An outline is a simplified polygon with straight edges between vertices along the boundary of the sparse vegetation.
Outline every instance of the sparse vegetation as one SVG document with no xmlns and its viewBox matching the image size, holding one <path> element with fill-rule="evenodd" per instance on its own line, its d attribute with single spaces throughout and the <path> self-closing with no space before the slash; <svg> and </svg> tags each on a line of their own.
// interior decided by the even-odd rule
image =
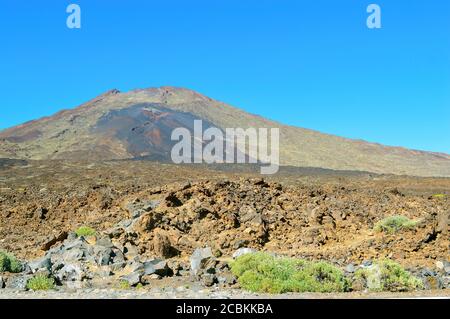
<svg viewBox="0 0 450 319">
<path fill-rule="evenodd" d="M 45 275 L 41 274 L 39 274 L 27 281 L 27 289 L 35 291 L 44 290 L 50 290 L 55 288 L 55 282 L 53 278 L 50 278 Z"/>
<path fill-rule="evenodd" d="M 445 194 L 435 194 L 431 197 L 435 198 L 442 199 L 446 198 L 447 195 Z"/>
<path fill-rule="evenodd" d="M 120 280 L 122 281 L 119 281 L 117 285 L 117 289 L 126 290 L 131 289 L 131 286 L 128 281 L 124 280 Z"/>
<path fill-rule="evenodd" d="M 419 289 L 423 289 L 424 287 L 422 281 L 412 275 L 401 266 L 392 260 L 385 259 L 379 261 L 368 267 L 357 270 L 355 274 L 355 279 L 363 279 L 366 283 L 366 287 L 371 291 L 407 291 Z"/>
<path fill-rule="evenodd" d="M 417 225 L 418 221 L 416 221 L 412 220 L 405 216 L 397 215 L 393 216 L 391 216 L 383 219 L 375 224 L 374 230 L 380 232 L 394 233 L 404 229 L 411 229 L 415 227 Z"/>
<path fill-rule="evenodd" d="M 341 292 L 346 291 L 348 287 L 348 283 L 342 271 L 332 265 L 325 262 L 311 262 L 299 259 L 280 257 L 275 257 L 266 253 L 251 253 L 237 258 L 231 265 L 232 272 L 237 277 L 240 284 L 243 288 L 255 292 L 279 293 L 294 292 Z"/>
<path fill-rule="evenodd" d="M 83 236 L 92 236 L 96 234 L 96 230 L 90 227 L 84 226 L 80 226 L 75 232 L 75 233 L 78 237 Z"/>
<path fill-rule="evenodd" d="M 5 272 L 18 273 L 22 271 L 22 263 L 13 255 L 3 251 L 0 251 L 0 272 Z"/>
</svg>

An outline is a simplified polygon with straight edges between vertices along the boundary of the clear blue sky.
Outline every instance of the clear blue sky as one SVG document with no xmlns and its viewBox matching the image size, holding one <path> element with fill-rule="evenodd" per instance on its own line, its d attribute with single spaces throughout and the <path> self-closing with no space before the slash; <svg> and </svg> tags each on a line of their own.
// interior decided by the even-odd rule
<svg viewBox="0 0 450 319">
<path fill-rule="evenodd" d="M 81 0 L 59 1 L 41 0 L 0 0 L 0 129 L 75 106 L 111 88 L 122 90 L 167 85 L 191 88 L 211 97 L 278 121 L 342 136 L 419 149 L 450 153 L 450 1 L 438 0 L 327 0 L 292 1 L 284 0 Z M 366 26 L 366 6 L 377 2 L 382 8 L 382 30 L 369 30 Z M 82 11 L 82 30 L 71 30 L 66 27 L 66 6 L 71 3 L 80 4 Z"/>
</svg>

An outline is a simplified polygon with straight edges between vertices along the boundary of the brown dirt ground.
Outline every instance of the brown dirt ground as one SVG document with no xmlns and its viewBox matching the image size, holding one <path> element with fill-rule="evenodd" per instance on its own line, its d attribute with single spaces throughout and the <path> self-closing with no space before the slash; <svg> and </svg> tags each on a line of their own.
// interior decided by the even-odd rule
<svg viewBox="0 0 450 319">
<path fill-rule="evenodd" d="M 448 221 L 450 210 L 449 196 L 437 198 L 434 194 L 450 194 L 450 179 L 383 176 L 368 174 L 312 174 L 287 170 L 265 180 L 248 170 L 232 171 L 214 171 L 201 166 L 178 166 L 140 161 L 124 161 L 97 163 L 51 162 L 47 161 L 16 165 L 0 168 L 0 248 L 14 253 L 21 258 L 31 258 L 44 254 L 40 247 L 53 237 L 57 237 L 61 232 L 73 230 L 82 225 L 88 225 L 100 231 L 109 229 L 122 220 L 130 217 L 129 207 L 151 199 L 162 202 L 157 209 L 142 216 L 134 226 L 134 234 L 117 233 L 116 239 L 138 245 L 142 254 L 155 256 L 160 253 L 160 241 L 166 242 L 179 253 L 177 258 L 186 259 L 196 247 L 208 245 L 228 257 L 237 247 L 244 246 L 311 259 L 323 259 L 342 264 L 374 258 L 388 257 L 410 268 L 418 266 L 433 267 L 437 260 L 447 260 L 449 255 Z M 374 232 L 373 227 L 378 220 L 391 215 L 404 215 L 420 222 L 415 229 L 402 231 L 392 235 Z"/>
</svg>

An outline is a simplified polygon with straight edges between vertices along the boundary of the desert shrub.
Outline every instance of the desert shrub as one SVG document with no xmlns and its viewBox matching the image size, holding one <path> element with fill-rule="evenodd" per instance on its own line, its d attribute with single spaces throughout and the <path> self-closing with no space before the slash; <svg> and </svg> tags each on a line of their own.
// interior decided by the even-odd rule
<svg viewBox="0 0 450 319">
<path fill-rule="evenodd" d="M 0 251 L 0 272 L 5 272 L 18 273 L 22 271 L 22 263 L 13 255 L 3 251 Z"/>
<path fill-rule="evenodd" d="M 131 289 L 131 286 L 129 282 L 125 280 L 120 280 L 116 285 L 116 289 L 125 290 Z"/>
<path fill-rule="evenodd" d="M 407 217 L 399 215 L 394 215 L 396 216 L 391 216 L 383 219 L 375 224 L 374 229 L 375 231 L 382 232 L 394 233 L 399 231 L 403 229 L 410 229 L 414 228 L 417 224 L 418 222 L 410 219 Z"/>
<path fill-rule="evenodd" d="M 26 287 L 31 290 L 35 291 L 42 290 L 47 290 L 54 289 L 55 287 L 55 282 L 53 278 L 50 278 L 45 275 L 41 274 L 39 274 L 34 277 L 28 280 Z"/>
<path fill-rule="evenodd" d="M 78 237 L 83 236 L 92 236 L 96 234 L 96 230 L 90 227 L 84 226 L 80 226 L 75 232 L 75 233 Z"/>
<path fill-rule="evenodd" d="M 334 266 L 324 262 L 311 262 L 299 259 L 281 257 L 277 257 L 264 253 L 253 253 L 241 256 L 231 263 L 231 269 L 233 273 L 238 279 L 241 286 L 245 289 L 255 292 L 282 293 L 291 292 L 341 292 L 347 290 L 348 284 L 343 272 Z"/>
<path fill-rule="evenodd" d="M 360 269 L 355 272 L 355 279 L 363 279 L 366 283 L 366 287 L 371 291 L 407 291 L 419 289 L 423 289 L 423 282 L 412 275 L 400 265 L 391 260 L 385 259 L 376 262 L 370 266 Z"/>
<path fill-rule="evenodd" d="M 136 289 L 143 289 L 144 287 L 145 286 L 141 283 L 139 283 L 136 285 Z"/>
<path fill-rule="evenodd" d="M 435 194 L 431 197 L 441 199 L 446 198 L 446 194 Z"/>
</svg>

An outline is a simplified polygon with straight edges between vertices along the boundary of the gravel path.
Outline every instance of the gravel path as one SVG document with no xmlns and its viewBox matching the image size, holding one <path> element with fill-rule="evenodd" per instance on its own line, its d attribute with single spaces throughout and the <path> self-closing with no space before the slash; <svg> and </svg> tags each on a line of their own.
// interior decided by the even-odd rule
<svg viewBox="0 0 450 319">
<path fill-rule="evenodd" d="M 325 298 L 441 298 L 450 299 L 450 290 L 428 291 L 423 291 L 408 293 L 335 293 L 331 294 L 309 293 L 301 293 L 277 295 L 257 294 L 247 292 L 237 289 L 188 289 L 181 286 L 177 288 L 167 288 L 163 289 L 159 288 L 149 290 L 145 289 L 122 290 L 114 289 L 87 289 L 74 291 L 60 290 L 36 292 L 17 291 L 6 289 L 0 290 L 0 299 L 271 299 L 295 299 L 316 298 L 320 299 Z"/>
</svg>

